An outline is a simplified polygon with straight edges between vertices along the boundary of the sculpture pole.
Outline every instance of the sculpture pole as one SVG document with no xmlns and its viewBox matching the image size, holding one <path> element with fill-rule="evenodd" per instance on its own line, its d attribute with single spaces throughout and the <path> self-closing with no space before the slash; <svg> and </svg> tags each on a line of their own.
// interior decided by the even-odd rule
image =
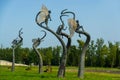
<svg viewBox="0 0 120 80">
<path fill-rule="evenodd" d="M 19 31 L 19 36 L 18 34 L 19 38 L 19 41 L 17 38 L 12 41 L 13 46 L 12 44 L 13 52 L 13 56 L 12 54 L 13 58 L 11 70 L 13 72 L 15 68 L 15 50 L 17 47 L 22 45 L 23 39 L 21 35 L 22 33 L 23 35 L 22 29 L 22 27 Z"/>
<path fill-rule="evenodd" d="M 61 63 L 60 63 L 57 76 L 60 77 L 65 77 L 66 64 L 67 60 L 67 54 L 71 45 L 71 36 L 70 38 L 68 34 L 62 32 L 62 30 L 66 30 L 64 28 L 64 23 L 62 19 L 63 16 L 68 16 L 66 15 L 62 15 L 61 13 L 60 19 L 62 24 L 59 26 L 56 33 L 61 36 L 63 37 L 63 36 L 67 38 L 68 42 L 67 40 L 66 50 L 67 49 L 66 53 L 64 53 L 62 54 Z M 62 13 L 64 10 L 61 12 Z"/>
<path fill-rule="evenodd" d="M 14 65 L 15 67 L 15 48 L 13 48 L 13 53 L 12 57 L 13 57 L 12 63 L 12 67 L 11 70 L 13 72 L 15 68 Z"/>
<path fill-rule="evenodd" d="M 84 77 L 84 67 L 85 67 L 85 54 L 86 54 L 87 47 L 89 45 L 89 42 L 90 42 L 90 35 L 87 32 L 84 32 L 84 30 L 82 26 L 81 27 L 78 20 L 75 20 L 75 13 L 72 12 L 70 11 L 66 11 L 67 9 L 66 9 L 62 12 L 62 14 L 66 14 L 66 13 L 69 13 L 73 15 L 73 18 L 72 19 L 69 19 L 68 24 L 71 29 L 72 32 L 71 33 L 74 33 L 75 32 L 79 34 L 80 37 L 80 34 L 82 34 L 85 35 L 87 38 L 86 41 L 82 49 L 82 52 L 80 56 L 80 61 L 79 61 L 78 77 L 83 78 Z M 80 31 L 80 27 L 82 29 L 82 31 Z M 66 11 L 66 12 L 65 11 Z M 73 30 L 72 29 L 73 29 Z"/>
<path fill-rule="evenodd" d="M 32 40 L 33 44 L 33 48 L 35 51 L 39 59 L 39 71 L 37 72 L 42 73 L 43 62 L 42 57 L 40 53 L 37 49 L 37 48 L 40 44 L 43 39 L 44 37 L 45 39 L 46 33 L 44 30 L 45 35 L 44 33 L 44 36 L 41 38 L 34 39 Z"/>
<path fill-rule="evenodd" d="M 78 77 L 80 78 L 84 78 L 84 74 L 85 62 L 85 55 L 90 41 L 90 35 L 86 32 L 80 31 L 76 31 L 77 33 L 85 35 L 87 38 L 82 49 L 82 52 L 80 56 L 79 66 L 78 73 Z"/>
</svg>

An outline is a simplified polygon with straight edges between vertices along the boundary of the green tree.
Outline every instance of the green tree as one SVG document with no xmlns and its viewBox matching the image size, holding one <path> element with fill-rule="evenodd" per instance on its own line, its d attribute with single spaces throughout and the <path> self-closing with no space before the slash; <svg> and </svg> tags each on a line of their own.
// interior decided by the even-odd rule
<svg viewBox="0 0 120 80">
<path fill-rule="evenodd" d="M 22 48 L 21 51 L 21 56 L 20 54 L 21 60 L 21 62 L 25 64 L 29 65 L 29 57 L 28 59 L 29 53 L 29 48 Z"/>
<path fill-rule="evenodd" d="M 97 66 L 101 67 L 103 62 L 102 63 L 102 59 L 101 61 L 103 55 L 101 54 L 102 48 L 104 44 L 104 40 L 101 38 L 99 39 L 97 39 L 96 44 L 96 48 L 97 48 L 96 52 L 97 62 L 96 60 L 97 64 L 96 62 Z"/>
<path fill-rule="evenodd" d="M 94 66 L 95 68 L 96 64 L 96 59 L 97 61 L 96 52 L 96 46 L 94 40 L 91 40 L 90 45 L 89 43 L 88 49 L 86 55 L 86 66 L 92 66 L 93 67 Z"/>
<path fill-rule="evenodd" d="M 0 50 L 0 59 L 5 60 L 12 61 L 12 49 L 10 48 L 4 48 Z"/>
<path fill-rule="evenodd" d="M 28 58 L 29 62 L 29 64 L 34 63 L 36 66 L 38 63 L 38 59 L 37 55 L 33 49 L 30 49 Z"/>
<path fill-rule="evenodd" d="M 101 56 L 100 57 L 101 65 L 99 66 L 104 67 L 106 64 L 106 60 L 108 53 L 109 55 L 109 50 L 107 46 L 106 45 L 103 45 L 102 49 L 101 47 Z"/>
<path fill-rule="evenodd" d="M 53 48 L 53 54 L 52 52 L 53 57 L 52 60 L 51 65 L 56 65 L 57 67 L 60 63 L 60 59 L 61 47 L 59 46 Z"/>
<path fill-rule="evenodd" d="M 111 62 L 109 62 L 111 67 L 114 67 L 116 62 L 116 56 L 117 46 L 111 42 L 109 41 L 108 40 L 109 48 L 109 56 L 108 54 L 109 58 L 109 61 Z"/>
<path fill-rule="evenodd" d="M 43 64 L 46 65 L 51 65 L 51 61 L 53 56 L 52 55 L 52 47 L 47 47 L 49 48 L 45 48 L 39 51 L 41 51 L 43 55 Z"/>
</svg>

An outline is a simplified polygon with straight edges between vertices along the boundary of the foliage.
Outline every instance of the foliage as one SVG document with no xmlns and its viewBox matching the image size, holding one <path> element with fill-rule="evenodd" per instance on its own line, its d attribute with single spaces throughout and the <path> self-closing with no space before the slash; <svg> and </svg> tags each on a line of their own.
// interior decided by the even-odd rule
<svg viewBox="0 0 120 80">
<path fill-rule="evenodd" d="M 109 41 L 108 40 L 108 44 L 106 43 L 104 43 L 104 39 L 100 38 L 101 39 L 97 39 L 96 42 L 93 40 L 91 40 L 90 44 L 89 44 L 85 59 L 85 64 L 86 66 L 99 67 L 114 67 L 119 68 L 120 66 L 120 42 L 117 42 L 113 43 Z M 62 48 L 59 46 L 55 47 L 41 48 L 38 49 L 40 52 L 43 58 L 43 64 L 46 65 L 53 65 L 58 66 L 60 62 L 61 56 L 61 54 Z M 18 47 L 15 52 L 15 59 L 16 63 L 23 63 L 29 65 L 33 63 L 36 65 L 38 65 L 38 58 L 35 52 L 34 52 L 32 48 L 24 48 Z M 67 66 L 78 66 L 79 56 L 81 52 L 84 42 L 85 41 L 79 40 L 78 39 L 79 46 L 72 45 L 70 48 L 70 50 L 68 54 L 67 62 Z M 12 48 L 0 48 L 0 60 L 5 60 L 12 61 Z"/>
</svg>

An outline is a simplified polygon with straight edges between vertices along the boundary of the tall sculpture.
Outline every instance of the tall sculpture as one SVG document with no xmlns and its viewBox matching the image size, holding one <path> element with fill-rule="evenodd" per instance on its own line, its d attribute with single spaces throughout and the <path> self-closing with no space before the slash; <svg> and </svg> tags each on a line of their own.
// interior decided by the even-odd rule
<svg viewBox="0 0 120 80">
<path fill-rule="evenodd" d="M 75 20 L 75 14 L 73 12 L 70 11 L 66 11 L 67 9 L 64 10 L 64 12 L 62 14 L 67 14 L 67 13 L 71 13 L 73 15 L 73 18 L 68 19 L 69 30 L 70 29 L 70 36 L 73 36 L 74 32 L 78 33 L 80 37 L 80 34 L 82 34 L 85 35 L 88 38 L 86 39 L 85 43 L 82 49 L 82 52 L 80 56 L 80 61 L 79 61 L 78 77 L 83 78 L 84 77 L 84 66 L 85 66 L 85 54 L 90 41 L 90 35 L 87 32 L 84 31 L 83 26 L 80 26 L 79 21 L 78 20 Z M 80 30 L 81 28 L 82 30 Z M 66 11 L 66 12 L 65 11 Z"/>
<path fill-rule="evenodd" d="M 61 61 L 59 67 L 57 76 L 60 77 L 64 77 L 65 75 L 65 69 L 67 58 L 67 54 L 71 45 L 71 39 L 73 36 L 75 32 L 79 34 L 79 37 L 81 33 L 82 34 L 86 36 L 87 38 L 85 43 L 82 49 L 82 52 L 80 56 L 79 66 L 78 73 L 78 77 L 83 77 L 84 75 L 84 63 L 85 59 L 84 61 L 86 51 L 87 49 L 87 47 L 90 41 L 90 35 L 86 32 L 84 31 L 83 26 L 80 25 L 78 20 L 75 19 L 75 13 L 70 11 L 67 11 L 67 9 L 62 10 L 60 17 L 61 23 L 60 27 L 59 25 L 57 31 L 55 32 L 51 29 L 50 28 L 49 26 L 48 28 L 48 20 L 50 19 L 51 22 L 51 18 L 50 15 L 51 11 L 47 9 L 48 8 L 43 5 L 41 9 L 36 16 L 35 20 L 36 20 L 37 25 L 46 30 L 50 32 L 54 35 L 56 36 L 56 37 L 60 42 L 63 48 L 63 51 Z M 63 19 L 61 18 L 69 15 L 67 14 L 72 14 L 73 16 L 73 17 L 68 19 L 68 23 L 69 29 L 70 34 L 64 33 L 63 30 L 67 30 L 63 27 L 65 26 Z M 66 39 L 68 40 L 66 46 L 62 38 L 61 37 L 61 36 L 64 37 L 68 38 Z"/>
<path fill-rule="evenodd" d="M 81 55 L 80 56 L 79 66 L 78 71 L 78 77 L 83 78 L 84 78 L 84 74 L 85 62 L 85 55 L 90 41 L 90 35 L 86 32 L 80 31 L 82 30 L 80 30 L 75 31 L 79 34 L 82 34 L 86 36 L 86 40 L 83 46 Z"/>
<path fill-rule="evenodd" d="M 13 58 L 11 70 L 13 72 L 15 68 L 15 49 L 23 44 L 23 39 L 21 35 L 23 34 L 22 29 L 22 27 L 19 31 L 19 35 L 18 36 L 19 38 L 14 39 L 12 42 L 13 54 Z"/>
<path fill-rule="evenodd" d="M 35 51 L 39 59 L 39 73 L 42 73 L 43 62 L 42 57 L 38 50 L 37 49 L 37 48 L 40 44 L 43 39 L 45 38 L 46 34 L 46 32 L 42 30 L 45 34 L 44 35 L 42 38 L 32 39 L 33 44 L 33 48 Z"/>
<path fill-rule="evenodd" d="M 43 10 L 42 10 L 39 12 L 38 13 L 36 16 L 36 19 L 35 19 L 38 26 L 40 26 L 40 27 L 45 29 L 46 30 L 50 32 L 54 35 L 56 36 L 56 37 L 60 42 L 63 48 L 63 51 L 62 58 L 58 72 L 58 75 L 56 76 L 60 77 L 64 77 L 65 75 L 65 69 L 67 57 L 67 48 L 70 48 L 69 47 L 71 43 L 71 38 L 69 37 L 70 36 L 64 33 L 62 33 L 62 30 L 64 30 L 64 25 L 63 27 L 64 24 L 61 25 L 63 26 L 60 26 L 57 31 L 58 32 L 54 32 L 52 29 L 48 28 L 48 25 L 44 26 L 43 24 L 44 24 L 46 19 L 47 21 L 49 17 L 43 17 L 42 13 L 43 14 L 47 14 L 44 12 L 47 12 L 48 14 L 49 10 L 47 9 Z M 60 35 L 65 37 L 68 38 L 67 47 L 66 47 L 65 43 L 64 42 L 60 36 Z M 61 17 L 63 16 L 62 14 Z"/>
<path fill-rule="evenodd" d="M 60 77 L 65 77 L 65 70 L 67 59 L 67 54 L 71 45 L 71 37 L 69 37 L 69 35 L 65 33 L 62 32 L 62 30 L 67 30 L 65 29 L 64 28 L 64 21 L 62 19 L 63 16 L 67 16 L 69 15 L 65 15 L 61 14 L 60 19 L 62 24 L 60 25 L 59 26 L 56 32 L 57 34 L 63 37 L 66 37 L 68 41 L 67 42 L 66 49 L 67 49 L 66 53 L 63 53 L 62 56 L 61 62 L 59 68 L 57 76 Z M 61 12 L 62 13 L 64 10 Z"/>
</svg>

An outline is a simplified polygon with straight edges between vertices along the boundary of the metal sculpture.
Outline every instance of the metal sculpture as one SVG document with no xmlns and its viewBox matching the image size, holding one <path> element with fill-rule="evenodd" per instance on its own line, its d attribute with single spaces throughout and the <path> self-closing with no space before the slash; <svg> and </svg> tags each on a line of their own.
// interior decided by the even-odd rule
<svg viewBox="0 0 120 80">
<path fill-rule="evenodd" d="M 54 35 L 55 35 L 62 45 L 63 49 L 63 53 L 66 53 L 67 50 L 66 49 L 64 41 L 60 38 L 58 34 L 55 33 L 57 32 L 55 32 L 51 29 L 43 25 L 44 22 L 45 24 L 45 21 L 39 22 L 39 20 L 38 19 L 42 17 L 39 17 L 43 14 L 41 12 L 43 11 L 39 11 L 36 16 L 35 20 L 37 24 L 37 25 L 46 30 L 50 32 Z M 46 19 L 47 19 L 47 18 L 46 17 Z"/>
<path fill-rule="evenodd" d="M 90 37 L 89 33 L 88 33 L 84 31 L 84 32 L 80 30 L 75 31 L 79 34 L 82 34 L 86 36 L 86 40 L 83 46 L 82 51 L 80 55 L 80 58 L 78 72 L 78 77 L 83 78 L 84 78 L 84 74 L 85 62 L 85 55 L 89 44 L 90 40 L 91 37 Z"/>
<path fill-rule="evenodd" d="M 85 35 L 88 38 L 86 39 L 84 46 L 83 45 L 82 52 L 80 56 L 80 61 L 79 61 L 78 77 L 83 78 L 84 77 L 84 66 L 85 66 L 85 53 L 86 53 L 87 47 L 89 45 L 89 42 L 90 42 L 90 35 L 87 32 L 84 31 L 83 26 L 80 26 L 79 21 L 78 20 L 75 20 L 75 13 L 70 11 L 66 11 L 67 9 L 64 10 L 62 13 L 63 14 L 71 13 L 73 15 L 73 18 L 68 19 L 68 24 L 70 28 L 69 29 L 70 30 L 70 37 L 72 37 L 75 31 L 76 33 L 78 33 L 80 37 L 80 34 L 82 34 Z M 82 30 L 80 30 L 81 28 Z M 65 11 L 66 11 L 66 12 Z"/>
<path fill-rule="evenodd" d="M 18 36 L 19 38 L 14 39 L 12 42 L 12 48 L 17 48 L 17 47 L 22 45 L 23 43 L 23 39 L 21 35 L 23 34 L 22 29 L 22 27 L 19 31 L 19 35 Z"/>
<path fill-rule="evenodd" d="M 61 13 L 60 19 L 62 24 L 59 26 L 56 32 L 56 33 L 52 30 L 49 28 L 48 27 L 48 19 L 50 19 L 51 21 L 50 15 L 51 11 L 47 11 L 49 10 L 45 7 L 44 9 L 42 5 L 42 10 L 37 13 L 39 14 L 37 14 L 35 19 L 37 24 L 37 25 L 46 30 L 50 32 L 57 37 L 57 38 L 60 42 L 63 48 L 63 52 L 60 65 L 59 67 L 58 74 L 57 76 L 60 77 L 64 77 L 65 75 L 65 69 L 67 57 L 67 53 L 69 50 L 71 43 L 71 38 L 74 34 L 75 32 L 79 34 L 80 37 L 80 34 L 84 34 L 87 38 L 82 50 L 80 61 L 80 63 L 78 73 L 78 77 L 82 77 L 81 76 L 79 76 L 84 74 L 84 59 L 88 44 L 89 44 L 90 39 L 90 35 L 86 32 L 84 30 L 82 25 L 81 27 L 78 20 L 75 20 L 75 13 L 71 12 L 72 11 L 67 11 L 67 9 L 64 9 Z M 64 28 L 65 24 L 64 26 L 64 21 L 62 19 L 63 16 L 68 16 L 65 14 L 69 14 L 69 13 L 73 15 L 73 17 L 68 19 L 68 23 L 69 29 L 70 34 L 69 35 L 65 33 L 62 32 L 62 30 L 67 30 Z M 65 44 L 61 37 L 60 36 L 65 37 L 69 40 L 68 41 L 66 46 Z M 45 22 L 46 26 L 43 25 Z M 83 30 L 80 30 L 81 29 Z"/>
<path fill-rule="evenodd" d="M 15 49 L 23 44 L 23 39 L 21 35 L 23 34 L 22 29 L 22 27 L 19 31 L 19 35 L 18 36 L 19 38 L 14 39 L 12 42 L 13 53 L 13 57 L 11 70 L 13 73 L 15 66 Z"/>
<path fill-rule="evenodd" d="M 44 5 L 42 5 L 42 7 L 40 13 L 38 17 L 39 17 L 37 21 L 39 22 L 39 24 L 43 22 L 47 25 L 45 26 L 48 27 L 48 20 L 50 19 L 51 22 L 51 16 L 50 15 L 51 11 L 47 9 L 48 8 Z"/>
<path fill-rule="evenodd" d="M 63 48 L 62 60 L 61 60 L 61 63 L 58 71 L 58 77 L 64 77 L 65 74 L 66 59 L 67 59 L 67 49 L 70 45 L 71 44 L 71 38 L 69 38 L 69 35 L 66 34 L 61 32 L 62 30 L 64 30 L 64 27 L 62 25 L 61 28 L 60 27 L 58 28 L 57 32 L 55 32 L 49 28 L 51 28 L 46 27 L 42 24 L 45 23 L 45 21 L 44 22 L 40 22 L 38 21 L 38 18 L 40 18 L 40 16 L 43 14 L 41 13 L 42 11 L 38 12 L 38 14 L 36 15 L 36 19 L 35 19 L 38 26 L 40 26 L 42 28 L 46 29 L 47 31 L 51 32 L 54 35 L 55 35 L 56 37 L 60 42 Z M 67 48 L 63 40 L 61 38 L 59 35 L 65 36 L 66 38 L 68 38 L 68 42 L 67 42 Z M 61 16 L 62 17 L 62 16 Z M 63 25 L 63 24 L 62 24 Z"/>
<path fill-rule="evenodd" d="M 37 49 L 37 48 L 43 40 L 45 38 L 46 34 L 46 32 L 42 30 L 45 34 L 44 35 L 42 38 L 32 39 L 33 44 L 33 48 L 38 56 L 39 60 L 39 73 L 42 73 L 43 62 L 42 57 L 38 50 Z"/>
<path fill-rule="evenodd" d="M 58 72 L 57 76 L 60 77 L 65 77 L 65 69 L 67 58 L 67 54 L 71 45 L 71 37 L 69 37 L 69 35 L 65 33 L 62 32 L 62 30 L 67 30 L 65 29 L 64 28 L 65 24 L 64 26 L 64 21 L 62 19 L 63 16 L 67 16 L 69 15 L 65 15 L 61 14 L 60 19 L 60 20 L 62 24 L 60 25 L 59 26 L 56 32 L 57 34 L 63 37 L 66 37 L 68 39 L 66 47 L 67 51 L 66 53 L 62 54 L 62 58 L 61 61 Z M 62 13 L 64 10 L 61 12 Z"/>
<path fill-rule="evenodd" d="M 82 29 L 82 31 L 84 31 L 83 26 L 80 26 L 79 21 L 80 20 L 75 20 L 75 13 L 70 11 L 65 11 L 68 9 L 66 9 L 60 14 L 72 14 L 73 16 L 73 18 L 69 18 L 68 20 L 68 24 L 70 33 L 70 37 L 72 37 L 73 36 L 75 31 L 78 30 Z M 80 34 L 79 35 L 80 37 Z"/>
<path fill-rule="evenodd" d="M 58 26 L 58 28 L 56 32 L 58 35 L 61 35 L 63 29 L 64 30 L 66 30 L 66 28 L 64 29 L 64 25 L 65 27 L 64 22 L 62 19 L 63 16 L 69 16 L 67 15 L 61 15 L 60 18 L 60 20 L 62 24 Z"/>
</svg>

